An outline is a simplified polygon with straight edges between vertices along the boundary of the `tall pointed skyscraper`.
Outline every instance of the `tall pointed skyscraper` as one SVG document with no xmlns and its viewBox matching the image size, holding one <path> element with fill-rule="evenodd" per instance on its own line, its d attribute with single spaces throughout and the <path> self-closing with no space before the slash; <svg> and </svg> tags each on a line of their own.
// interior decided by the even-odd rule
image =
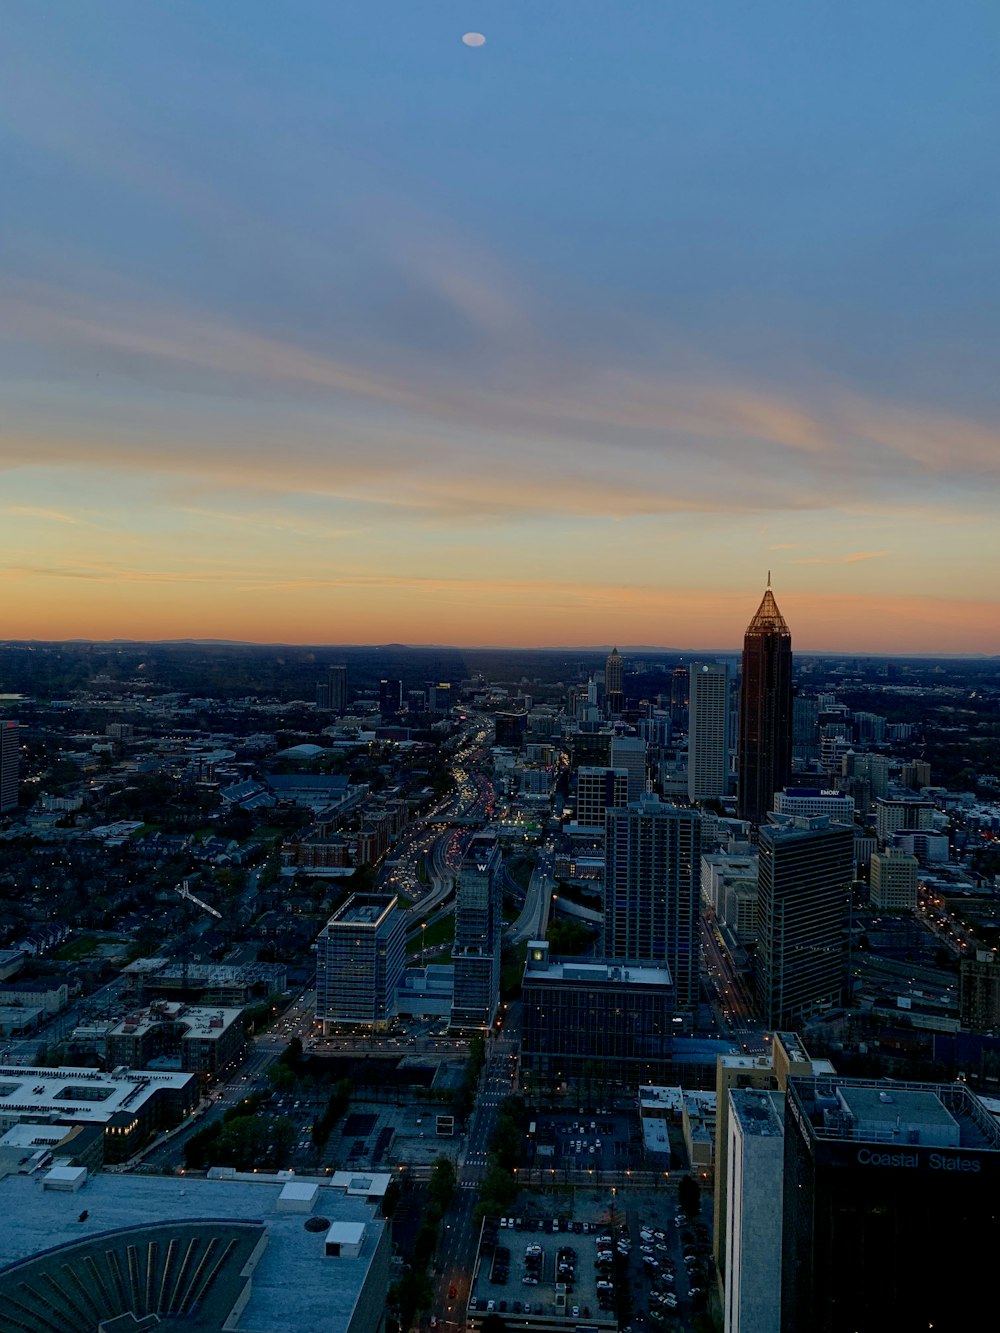
<svg viewBox="0 0 1000 1333">
<path fill-rule="evenodd" d="M 760 825 L 773 805 L 775 792 L 787 785 L 791 771 L 792 741 L 792 656 L 790 631 L 776 604 L 770 585 L 770 573 L 764 597 L 745 634 L 742 662 L 739 733 L 739 772 L 738 805 L 740 817 Z"/>
</svg>

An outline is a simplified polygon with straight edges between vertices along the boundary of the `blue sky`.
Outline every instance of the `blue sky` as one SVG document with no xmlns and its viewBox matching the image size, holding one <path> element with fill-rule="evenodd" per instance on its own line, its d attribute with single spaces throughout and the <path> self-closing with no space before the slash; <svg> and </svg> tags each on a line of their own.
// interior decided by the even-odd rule
<svg viewBox="0 0 1000 1333">
<path fill-rule="evenodd" d="M 999 9 L 995 3 L 818 3 L 724 0 L 257 3 L 31 2 L 8 6 L 0 63 L 0 393 L 0 566 L 17 636 L 212 634 L 251 638 L 731 645 L 737 641 L 769 568 L 798 642 L 811 648 L 996 650 L 1000 613 L 995 586 L 1000 429 L 997 126 Z M 468 30 L 487 36 L 479 50 L 461 44 Z"/>
</svg>

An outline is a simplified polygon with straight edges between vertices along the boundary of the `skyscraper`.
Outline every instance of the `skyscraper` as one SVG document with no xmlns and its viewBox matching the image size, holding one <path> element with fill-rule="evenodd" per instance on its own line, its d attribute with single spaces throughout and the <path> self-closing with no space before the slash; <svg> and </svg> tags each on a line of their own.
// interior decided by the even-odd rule
<svg viewBox="0 0 1000 1333">
<path fill-rule="evenodd" d="M 760 825 L 773 805 L 774 793 L 788 785 L 791 769 L 793 712 L 791 634 L 773 598 L 769 576 L 768 585 L 760 605 L 745 633 L 740 697 L 738 810 L 741 817 Z"/>
<path fill-rule="evenodd" d="M 791 1028 L 823 1006 L 841 1004 L 846 984 L 850 889 L 854 866 L 854 840 L 852 827 L 831 822 L 828 816 L 785 818 L 783 823 L 761 827 L 758 874 L 756 976 L 759 1013 L 770 1028 Z"/>
<path fill-rule="evenodd" d="M 454 994 L 451 1016 L 451 1026 L 462 1029 L 489 1029 L 496 1013 L 499 997 L 500 957 L 502 938 L 502 919 L 501 852 L 496 839 L 487 834 L 477 834 L 472 838 L 460 869 L 455 912 L 455 940 L 452 955 L 454 967 Z"/>
<path fill-rule="evenodd" d="M 628 774 L 628 804 L 639 800 L 646 788 L 647 742 L 640 736 L 615 736 L 611 738 L 610 753 L 610 768 L 617 770 L 625 770 Z"/>
<path fill-rule="evenodd" d="M 0 813 L 16 808 L 18 803 L 19 788 L 20 742 L 20 728 L 18 722 L 11 720 L 0 720 Z"/>
<path fill-rule="evenodd" d="M 688 796 L 691 801 L 716 799 L 726 795 L 728 789 L 730 740 L 729 669 L 725 663 L 692 663 L 690 670 L 688 740 Z"/>
<path fill-rule="evenodd" d="M 937 1084 L 832 1077 L 791 1078 L 785 1100 L 781 1333 L 914 1333 L 988 1329 L 996 1320 L 996 1289 L 990 1277 L 1000 1241 L 1000 1128 L 986 1107 L 963 1083 Z"/>
<path fill-rule="evenodd" d="M 333 915 L 317 939 L 316 1016 L 328 1034 L 340 1024 L 385 1028 L 396 1013 L 397 987 L 405 967 L 405 918 L 394 895 L 353 894 Z"/>
<path fill-rule="evenodd" d="M 639 962 L 666 962 L 676 988 L 677 1008 L 690 1010 L 698 1001 L 699 897 L 701 846 L 701 816 L 695 811 L 662 804 L 655 795 L 645 794 L 638 803 L 606 811 L 606 849 L 604 957 Z"/>
<path fill-rule="evenodd" d="M 607 658 L 605 665 L 605 708 L 608 716 L 614 716 L 622 712 L 624 705 L 623 682 L 623 660 L 616 647 Z"/>
</svg>

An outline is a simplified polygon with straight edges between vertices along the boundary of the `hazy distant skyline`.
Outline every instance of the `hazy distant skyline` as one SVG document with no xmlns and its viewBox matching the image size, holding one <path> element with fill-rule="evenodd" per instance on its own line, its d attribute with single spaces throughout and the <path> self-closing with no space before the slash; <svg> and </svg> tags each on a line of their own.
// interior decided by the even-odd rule
<svg viewBox="0 0 1000 1333">
<path fill-rule="evenodd" d="M 1000 652 L 1000 286 L 996 0 L 816 0 L 604 0 L 411 0 L 219 1 L 37 0 L 7 9 L 0 63 L 0 166 L 5 184 L 0 240 L 0 556 L 5 638 L 235 639 L 260 642 L 449 643 L 460 645 L 739 644 L 768 576 L 799 652 Z"/>
</svg>

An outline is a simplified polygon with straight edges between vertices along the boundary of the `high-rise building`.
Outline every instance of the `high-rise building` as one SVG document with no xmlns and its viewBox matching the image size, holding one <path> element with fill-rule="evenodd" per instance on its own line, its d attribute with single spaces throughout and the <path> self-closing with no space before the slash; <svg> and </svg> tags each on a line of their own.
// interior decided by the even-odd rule
<svg viewBox="0 0 1000 1333">
<path fill-rule="evenodd" d="M 330 919 L 317 939 L 316 982 L 316 1015 L 326 1034 L 343 1025 L 385 1028 L 396 1013 L 397 988 L 405 967 L 405 918 L 394 895 L 352 894 Z"/>
<path fill-rule="evenodd" d="M 785 1108 L 781 1333 L 912 1333 L 987 1329 L 996 1323 L 996 1290 L 990 1277 L 1000 1243 L 1000 1125 L 964 1083 L 936 1084 L 847 1079 L 836 1076 L 790 1079 Z"/>
<path fill-rule="evenodd" d="M 729 1091 L 728 1139 L 726 1155 L 729 1183 L 725 1229 L 725 1268 L 724 1333 L 776 1333 L 780 1326 L 781 1300 L 780 1268 L 782 1249 L 782 1179 L 784 1156 L 784 1093 L 749 1087 Z"/>
<path fill-rule="evenodd" d="M 688 720 L 688 796 L 691 801 L 718 799 L 727 794 L 729 787 L 729 762 L 731 743 L 730 720 L 730 671 L 725 663 L 692 663 L 690 670 Z"/>
<path fill-rule="evenodd" d="M 917 907 L 919 866 L 917 858 L 900 849 L 891 848 L 880 852 L 873 853 L 870 859 L 870 900 L 873 907 L 881 910 L 911 912 Z"/>
<path fill-rule="evenodd" d="M 769 582 L 761 602 L 745 633 L 740 694 L 738 811 L 741 818 L 761 824 L 772 807 L 775 793 L 787 785 L 791 774 L 793 697 L 791 634 L 775 602 Z"/>
<path fill-rule="evenodd" d="M 850 897 L 854 866 L 854 839 L 852 827 L 831 822 L 828 817 L 796 818 L 774 816 L 784 822 L 763 826 L 760 831 L 758 874 L 756 975 L 758 1008 L 763 1019 L 770 1028 L 793 1028 L 821 1008 L 842 1003 L 846 984 Z"/>
<path fill-rule="evenodd" d="M 398 679 L 388 679 L 384 678 L 379 680 L 379 711 L 382 716 L 400 713 L 402 706 L 402 681 Z"/>
<path fill-rule="evenodd" d="M 894 833 L 905 830 L 931 830 L 934 826 L 935 807 L 932 801 L 883 798 L 875 801 L 876 825 L 876 832 L 880 846 L 891 845 Z"/>
<path fill-rule="evenodd" d="M 819 741 L 818 704 L 816 699 L 795 694 L 793 701 L 793 760 L 807 762 L 819 756 Z"/>
<path fill-rule="evenodd" d="M 455 940 L 452 953 L 455 976 L 451 1023 L 453 1028 L 488 1030 L 493 1023 L 499 1000 L 500 959 L 502 938 L 502 855 L 497 840 L 489 834 L 476 834 L 471 840 L 460 868 L 455 911 Z"/>
<path fill-rule="evenodd" d="M 11 720 L 0 720 L 0 813 L 17 808 L 19 793 L 20 746 L 20 728 L 18 722 Z"/>
<path fill-rule="evenodd" d="M 675 987 L 677 1008 L 690 1010 L 698 1003 L 699 893 L 701 850 L 701 817 L 696 811 L 665 805 L 654 795 L 645 793 L 638 803 L 608 810 L 606 820 L 606 858 L 603 953 L 607 958 L 641 962 L 666 962 Z"/>
<path fill-rule="evenodd" d="M 931 785 L 931 771 L 929 762 L 918 759 L 902 764 L 901 773 L 901 781 L 903 786 L 915 792 Z"/>
<path fill-rule="evenodd" d="M 560 1083 L 567 1079 L 599 1081 L 632 1087 L 664 1081 L 670 1073 L 673 990 L 667 965 L 629 965 L 604 959 L 550 959 L 546 941 L 529 941 L 522 987 L 522 1071 L 532 1083 Z"/>
<path fill-rule="evenodd" d="M 834 1073 L 833 1067 L 826 1059 L 812 1060 L 796 1033 L 776 1031 L 773 1035 L 769 1053 L 764 1055 L 722 1055 L 717 1058 L 716 1075 L 716 1120 L 714 1198 L 714 1232 L 713 1251 L 719 1276 L 725 1282 L 727 1275 L 727 1220 L 731 1215 L 728 1196 L 731 1093 L 737 1090 L 752 1089 L 785 1091 L 790 1077 Z M 773 1190 L 780 1187 L 780 1170 L 772 1183 L 770 1197 L 780 1216 L 780 1198 L 775 1198 Z M 773 1274 L 777 1286 L 778 1272 Z"/>
<path fill-rule="evenodd" d="M 960 967 L 960 1021 L 963 1029 L 984 1032 L 1000 1030 L 1000 965 L 997 954 L 988 949 L 978 949 L 973 957 L 962 956 Z"/>
<path fill-rule="evenodd" d="M 623 691 L 624 669 L 623 660 L 616 646 L 606 660 L 605 667 L 605 710 L 609 717 L 619 714 L 624 710 L 624 695 Z"/>
<path fill-rule="evenodd" d="M 678 730 L 686 730 L 688 722 L 689 678 L 688 669 L 679 664 L 672 672 L 670 686 L 670 713 L 672 726 Z"/>
<path fill-rule="evenodd" d="M 347 669 L 345 665 L 334 665 L 329 667 L 326 680 L 319 683 L 316 690 L 316 703 L 318 708 L 331 711 L 341 716 L 347 711 Z"/>
<path fill-rule="evenodd" d="M 610 765 L 613 769 L 626 771 L 628 775 L 628 802 L 633 803 L 639 800 L 646 789 L 647 765 L 647 743 L 641 736 L 615 736 L 611 738 L 610 753 Z"/>
<path fill-rule="evenodd" d="M 604 832 L 606 812 L 609 808 L 628 805 L 629 775 L 627 771 L 604 767 L 588 767 L 579 768 L 577 775 L 577 795 L 576 822 L 578 826 Z"/>
</svg>

